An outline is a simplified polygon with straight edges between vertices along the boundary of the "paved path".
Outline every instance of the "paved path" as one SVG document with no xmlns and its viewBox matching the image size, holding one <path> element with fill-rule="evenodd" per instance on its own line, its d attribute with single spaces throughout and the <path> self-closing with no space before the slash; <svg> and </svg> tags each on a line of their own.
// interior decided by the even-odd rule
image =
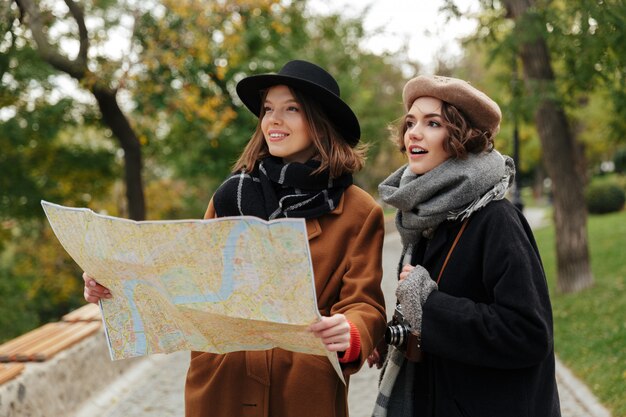
<svg viewBox="0 0 626 417">
<path fill-rule="evenodd" d="M 107 390 L 103 391 L 99 397 L 91 399 L 85 407 L 73 417 L 129 417 L 184 417 L 183 390 L 185 375 L 189 360 L 189 352 L 179 352 L 171 355 L 152 355 L 136 365 Z M 598 402 L 584 385 L 579 381 L 561 364 L 557 361 L 557 376 L 563 417 L 609 417 L 610 415 Z M 378 370 L 365 367 L 351 378 L 349 393 L 349 409 L 352 417 L 367 417 L 371 413 L 377 391 Z M 387 305 L 392 307 L 395 303 L 395 276 L 397 257 L 400 250 L 400 242 L 398 234 L 394 232 L 386 236 L 384 248 L 384 271 L 383 288 Z M 536 226 L 543 223 L 543 210 L 526 210 L 526 215 L 532 225 Z"/>
</svg>

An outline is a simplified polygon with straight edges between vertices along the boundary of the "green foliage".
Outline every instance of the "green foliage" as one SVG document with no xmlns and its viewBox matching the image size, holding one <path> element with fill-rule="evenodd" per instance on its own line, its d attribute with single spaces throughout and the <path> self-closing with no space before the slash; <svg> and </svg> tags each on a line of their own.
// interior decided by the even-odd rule
<svg viewBox="0 0 626 417">
<path fill-rule="evenodd" d="M 0 342 L 14 337 L 50 321 L 59 320 L 62 315 L 83 304 L 81 272 L 58 242 L 51 229 L 43 220 L 21 221 L 19 226 L 12 230 L 13 240 L 7 245 L 0 261 L 0 288 L 3 300 L 0 306 Z"/>
<path fill-rule="evenodd" d="M 537 137 L 532 119 L 539 98 L 530 93 L 529 80 L 524 80 L 519 95 L 509 96 L 510 89 L 501 87 L 511 83 L 512 76 L 513 58 L 518 52 L 520 43 L 535 39 L 544 39 L 548 45 L 551 62 L 555 77 L 555 83 L 539 90 L 543 97 L 547 95 L 563 105 L 568 116 L 571 133 L 583 144 L 586 159 L 592 168 L 611 156 L 617 147 L 626 137 L 626 74 L 623 63 L 626 58 L 626 36 L 621 28 L 626 24 L 626 4 L 619 0 L 602 1 L 598 2 L 589 0 L 557 1 L 535 0 L 531 13 L 516 23 L 517 30 L 507 17 L 502 3 L 480 0 L 483 10 L 478 18 L 480 23 L 475 35 L 468 40 L 467 57 L 462 66 L 489 66 L 485 75 L 498 86 L 500 91 L 494 96 L 503 109 L 503 125 L 499 136 L 507 141 L 511 134 L 511 119 L 516 116 L 520 125 L 520 135 L 522 139 L 522 164 L 526 161 L 534 162 L 539 150 Z M 481 63 L 476 63 L 476 49 L 483 51 L 477 55 Z M 530 147 L 533 153 L 527 156 Z M 529 169 L 522 165 L 523 172 Z M 488 91 L 498 91 L 497 87 Z M 522 76 L 520 67 L 517 72 Z"/>
<path fill-rule="evenodd" d="M 0 185 L 2 192 L 0 200 L 0 290 L 3 300 L 0 306 L 0 339 L 11 338 L 51 320 L 57 320 L 72 307 L 78 307 L 82 299 L 79 272 L 44 222 L 40 200 L 44 199 L 68 205 L 82 205 L 105 193 L 112 184 L 112 178 L 116 176 L 113 152 L 105 148 L 92 149 L 85 143 L 74 144 L 77 136 L 88 137 L 90 130 L 84 125 L 79 132 L 74 119 L 75 102 L 62 100 L 54 104 L 38 103 L 31 109 L 25 103 L 14 116 L 0 123 Z"/>
<path fill-rule="evenodd" d="M 620 211 L 624 206 L 626 199 L 626 193 L 615 181 L 609 180 L 596 180 L 589 185 L 585 192 L 585 200 L 590 214 L 602 214 Z"/>
<path fill-rule="evenodd" d="M 476 86 L 486 92 L 499 104 L 503 115 L 499 132 L 495 139 L 495 146 L 500 152 L 513 156 L 514 138 L 514 129 L 517 123 L 520 152 L 519 159 L 516 167 L 518 179 L 528 183 L 542 168 L 542 153 L 540 140 L 534 124 L 534 107 L 537 100 L 525 92 L 522 70 L 519 61 L 514 59 L 516 48 L 515 39 L 512 35 L 512 25 L 498 13 L 486 9 L 482 18 L 482 24 L 488 25 L 489 31 L 481 31 L 464 42 L 465 50 L 464 56 L 450 75 L 469 80 Z"/>
<path fill-rule="evenodd" d="M 623 257 L 623 249 L 626 244 L 626 210 L 621 212 L 598 216 L 590 216 L 588 224 L 592 269 L 595 280 L 594 287 L 578 293 L 566 294 L 555 294 L 556 284 L 556 262 L 554 246 L 554 227 L 550 226 L 536 231 L 535 234 L 545 268 L 552 295 L 556 352 L 560 359 L 588 386 L 604 405 L 609 408 L 614 416 L 626 416 L 626 398 L 623 394 L 626 390 L 626 324 L 624 320 L 626 316 L 626 264 Z"/>
<path fill-rule="evenodd" d="M 36 52 L 29 43 L 24 42 L 22 31 L 17 27 L 18 21 L 18 10 L 13 2 L 3 2 L 0 8 L 0 54 L 0 108 L 6 109 L 10 106 L 19 106 L 28 95 L 29 86 L 36 84 L 46 91 L 51 87 L 48 77 L 53 73 L 52 69 L 39 58 Z"/>
<path fill-rule="evenodd" d="M 372 163 L 355 180 L 372 191 L 393 165 L 397 166 L 385 125 L 401 115 L 400 96 L 404 80 L 397 57 L 377 56 L 362 50 L 360 44 L 365 36 L 361 18 L 346 20 L 336 15 L 314 16 L 306 15 L 306 3 L 283 0 L 185 1 L 164 0 L 131 5 L 115 0 L 96 0 L 83 4 L 90 31 L 90 75 L 76 87 L 88 88 L 96 81 L 126 94 L 125 108 L 142 144 L 146 198 L 150 219 L 201 217 L 212 194 L 254 131 L 257 119 L 239 103 L 234 90 L 237 81 L 247 75 L 278 70 L 288 59 L 310 59 L 329 69 L 338 79 L 344 99 L 353 106 L 362 123 L 363 141 L 370 144 L 370 157 L 381 166 L 375 170 Z M 64 252 L 46 224 L 39 202 L 43 199 L 71 206 L 86 206 L 119 216 L 125 191 L 122 183 L 114 179 L 122 177 L 121 156 L 107 129 L 101 129 L 100 113 L 92 101 L 70 96 L 64 86 L 69 81 L 41 59 L 28 31 L 18 21 L 19 12 L 13 1 L 0 5 L 0 80 L 0 190 L 0 290 L 4 298 L 0 306 L 0 338 L 10 338 L 59 316 L 82 302 L 80 271 Z M 51 29 L 47 33 L 54 48 L 76 40 L 75 24 L 61 8 L 52 13 L 50 1 L 38 4 Z M 135 18 L 130 51 L 111 58 L 105 51 L 113 29 L 124 35 L 124 24 L 131 15 Z"/>
<path fill-rule="evenodd" d="M 0 267 L 0 339 L 4 340 L 18 335 L 51 320 L 58 320 L 62 314 L 83 303 L 79 270 L 60 245 L 45 222 L 40 202 L 43 199 L 70 205 L 84 205 L 108 192 L 119 173 L 114 150 L 105 132 L 94 126 L 97 117 L 91 104 L 84 104 L 59 92 L 57 85 L 59 81 L 51 67 L 42 61 L 33 47 L 26 31 L 17 25 L 18 12 L 14 2 L 4 2 L 0 8 L 0 14 L 7 17 L 0 25 L 3 36 L 0 42 L 0 147 Z"/>
<path fill-rule="evenodd" d="M 550 46 L 551 54 L 559 80 L 562 100 L 566 103 L 574 134 L 584 144 L 586 157 L 591 167 L 597 166 L 616 150 L 616 146 L 626 138 L 626 91 L 624 81 L 625 71 L 623 63 L 626 58 L 626 37 L 621 29 L 626 23 L 626 5 L 621 1 L 614 0 L 599 2 L 584 0 L 552 2 L 550 7 L 545 7 L 545 19 L 550 30 L 546 37 Z"/>
<path fill-rule="evenodd" d="M 211 190 L 218 186 L 220 182 L 203 182 L 200 179 L 192 183 L 183 180 L 164 178 L 166 179 L 155 179 L 149 182 L 146 187 L 146 199 L 151 202 L 149 207 L 150 211 L 150 219 L 159 220 L 189 218 L 201 218 L 207 209 L 208 203 L 211 197 Z"/>
<path fill-rule="evenodd" d="M 69 100 L 62 100 L 53 105 L 42 103 L 30 112 L 26 107 L 19 108 L 15 116 L 0 123 L 0 147 L 4 150 L 0 155 L 0 187 L 3 191 L 0 201 L 0 220 L 41 217 L 40 199 L 70 203 L 86 203 L 95 195 L 101 194 L 110 186 L 114 171 L 114 155 L 109 149 L 90 149 L 84 145 L 66 145 L 60 142 L 60 136 L 69 134 L 74 125 L 73 112 L 73 103 Z"/>
<path fill-rule="evenodd" d="M 614 155 L 613 160 L 615 167 L 615 171 L 619 173 L 625 174 L 626 172 L 626 147 L 621 147 L 616 151 Z"/>
<path fill-rule="evenodd" d="M 161 3 L 165 8 L 164 14 L 148 12 L 141 16 L 135 30 L 135 41 L 142 50 L 141 63 L 146 69 L 135 76 L 134 87 L 138 114 L 142 115 L 139 125 L 149 158 L 155 158 L 159 165 L 171 167 L 177 177 L 196 179 L 204 177 L 223 178 L 229 171 L 237 156 L 253 132 L 255 123 L 248 111 L 233 104 L 235 83 L 248 71 L 268 59 L 264 56 L 265 49 L 256 46 L 265 42 L 276 45 L 273 50 L 279 50 L 281 42 L 276 29 L 283 27 L 273 5 L 280 5 L 275 1 L 251 3 L 245 2 L 228 3 L 191 1 L 183 5 L 174 1 L 166 0 Z"/>
<path fill-rule="evenodd" d="M 0 343 L 18 336 L 38 326 L 40 323 L 37 313 L 37 308 L 26 301 L 26 295 L 28 288 L 28 282 L 18 277 L 13 276 L 9 270 L 5 267 L 0 266 L 0 294 L 2 294 L 3 301 L 0 305 Z"/>
<path fill-rule="evenodd" d="M 306 16 L 306 2 L 268 1 L 257 2 L 241 1 L 228 3 L 192 1 L 182 7 L 173 1 L 162 1 L 166 12 L 149 12 L 142 15 L 135 30 L 136 47 L 142 50 L 141 65 L 145 70 L 136 74 L 132 85 L 137 104 L 137 119 L 147 156 L 159 167 L 167 166 L 176 177 L 196 181 L 218 180 L 224 178 L 255 129 L 256 119 L 239 101 L 234 91 L 237 81 L 248 75 L 276 71 L 287 61 L 293 59 L 307 59 L 319 63 L 337 77 L 344 99 L 353 106 L 362 123 L 363 140 L 371 145 L 370 154 L 376 159 L 378 154 L 388 151 L 386 124 L 400 116 L 400 96 L 404 78 L 390 57 L 373 55 L 362 50 L 360 43 L 365 35 L 360 19 L 343 19 L 336 15 L 322 16 Z M 368 169 L 358 176 L 359 183 L 373 191 L 388 170 L 388 164 L 378 172 Z M 182 32 L 177 29 L 183 26 L 188 29 Z"/>
<path fill-rule="evenodd" d="M 95 117 L 93 105 L 81 103 L 69 97 L 59 96 L 53 68 L 41 60 L 25 30 L 18 26 L 18 9 L 12 1 L 0 9 L 7 18 L 0 27 L 5 35 L 0 42 L 0 111 L 0 190 L 0 222 L 40 218 L 43 214 L 39 203 L 42 198 L 67 204 L 84 203 L 101 194 L 111 185 L 112 177 L 116 174 L 113 148 L 108 147 L 104 132 L 93 134 Z M 0 245 L 8 237 L 6 225 L 0 235 Z"/>
<path fill-rule="evenodd" d="M 620 174 L 616 174 L 610 176 L 621 189 L 626 193 L 626 175 Z"/>
<path fill-rule="evenodd" d="M 616 138 L 623 138 L 626 134 L 624 118 L 626 114 L 626 93 L 624 81 L 626 70 L 623 65 L 626 54 L 626 35 L 623 30 L 626 20 L 626 4 L 620 0 L 601 1 L 575 0 L 569 1 L 552 2 L 550 8 L 546 7 L 546 15 L 551 31 L 549 38 L 554 57 L 560 61 L 567 76 L 562 81 L 564 87 L 569 96 L 576 100 L 579 94 L 594 90 L 598 88 L 606 89 L 616 113 L 612 121 L 612 131 Z"/>
</svg>

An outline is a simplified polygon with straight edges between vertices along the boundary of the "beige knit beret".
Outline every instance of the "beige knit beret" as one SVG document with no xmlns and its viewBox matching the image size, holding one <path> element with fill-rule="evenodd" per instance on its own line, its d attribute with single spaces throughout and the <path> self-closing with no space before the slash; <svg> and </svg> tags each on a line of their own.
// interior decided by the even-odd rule
<svg viewBox="0 0 626 417">
<path fill-rule="evenodd" d="M 454 106 L 462 112 L 476 128 L 491 131 L 493 136 L 498 132 L 501 119 L 501 110 L 496 102 L 464 80 L 440 76 L 427 76 L 421 75 L 408 81 L 403 90 L 403 101 L 406 112 L 410 109 L 413 103 L 417 98 L 426 96 L 437 98 Z"/>
</svg>

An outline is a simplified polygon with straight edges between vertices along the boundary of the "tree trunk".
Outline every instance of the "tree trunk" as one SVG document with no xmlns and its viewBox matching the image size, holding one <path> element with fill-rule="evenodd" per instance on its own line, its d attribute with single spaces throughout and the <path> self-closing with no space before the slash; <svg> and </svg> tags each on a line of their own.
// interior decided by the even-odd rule
<svg viewBox="0 0 626 417">
<path fill-rule="evenodd" d="M 572 136 L 565 113 L 557 97 L 549 53 L 544 39 L 538 33 L 533 39 L 529 39 L 528 28 L 518 26 L 518 31 L 525 31 L 524 36 L 520 35 L 520 39 L 525 39 L 520 46 L 520 54 L 523 65 L 525 83 L 529 90 L 538 100 L 535 116 L 536 124 L 542 146 L 544 164 L 548 174 L 552 180 L 552 189 L 556 235 L 557 271 L 557 289 L 561 292 L 575 292 L 593 285 L 593 277 L 590 269 L 587 234 L 587 214 L 583 191 L 583 179 L 577 168 L 581 166 L 575 141 Z M 519 24 L 521 20 L 532 19 L 529 11 L 534 5 L 532 0 L 505 0 L 504 4 L 510 17 Z"/>
<path fill-rule="evenodd" d="M 109 127 L 117 138 L 124 152 L 126 193 L 128 204 L 128 216 L 134 220 L 145 220 L 145 205 L 142 176 L 141 146 L 128 120 L 118 105 L 115 90 L 101 86 L 96 80 L 90 83 L 90 89 L 97 101 L 105 124 Z M 57 45 L 51 45 L 48 40 L 45 19 L 41 16 L 38 2 L 31 0 L 14 0 L 20 10 L 22 23 L 29 28 L 37 46 L 37 50 L 42 59 L 56 69 L 66 73 L 79 81 L 83 81 L 90 73 L 87 65 L 89 45 L 89 37 L 81 4 L 73 0 L 64 0 L 78 27 L 79 54 L 72 61 L 60 52 Z"/>
<path fill-rule="evenodd" d="M 124 160 L 126 191 L 126 196 L 128 204 L 128 213 L 130 219 L 137 220 L 145 220 L 145 205 L 142 176 L 142 164 L 141 145 L 133 129 L 117 103 L 116 92 L 113 90 L 99 88 L 95 87 L 92 92 L 96 99 L 103 117 L 104 123 L 111 128 L 114 135 L 118 140 L 124 152 Z"/>
</svg>

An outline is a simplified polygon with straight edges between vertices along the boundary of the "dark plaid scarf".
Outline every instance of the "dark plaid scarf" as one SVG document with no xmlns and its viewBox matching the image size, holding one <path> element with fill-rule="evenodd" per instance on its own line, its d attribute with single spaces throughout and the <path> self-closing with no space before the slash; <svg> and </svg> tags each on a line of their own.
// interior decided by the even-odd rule
<svg viewBox="0 0 626 417">
<path fill-rule="evenodd" d="M 218 217 L 248 215 L 254 216 L 267 220 L 283 217 L 298 218 L 315 218 L 334 210 L 339 202 L 345 189 L 352 184 L 352 174 L 346 174 L 334 179 L 329 178 L 328 170 L 314 175 L 310 174 L 320 166 L 320 161 L 311 160 L 305 163 L 283 163 L 280 158 L 268 157 L 260 162 L 252 172 L 241 171 L 233 174 L 221 184 L 214 196 L 214 206 Z"/>
</svg>

